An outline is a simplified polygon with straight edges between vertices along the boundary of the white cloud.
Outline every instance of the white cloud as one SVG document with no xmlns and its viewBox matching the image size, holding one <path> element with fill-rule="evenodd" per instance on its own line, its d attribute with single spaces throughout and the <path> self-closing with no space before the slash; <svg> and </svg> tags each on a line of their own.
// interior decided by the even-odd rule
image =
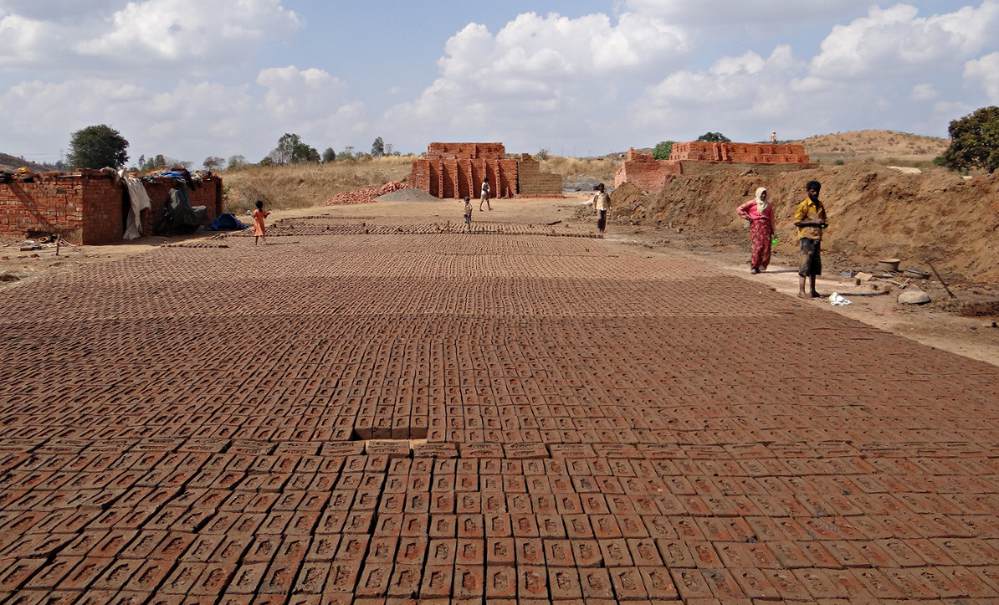
<svg viewBox="0 0 999 605">
<path fill-rule="evenodd" d="M 921 83 L 913 87 L 911 95 L 911 99 L 918 101 L 929 101 L 937 99 L 939 96 L 939 92 L 933 84 L 925 83 Z"/>
<path fill-rule="evenodd" d="M 794 2 L 782 0 L 625 0 L 624 5 L 632 11 L 678 22 L 722 23 L 740 23 L 755 22 L 786 23 L 795 21 L 816 20 L 834 15 L 839 15 L 852 8 L 866 8 L 873 0 L 829 0 L 813 1 L 805 0 Z"/>
<path fill-rule="evenodd" d="M 988 44 L 995 44 L 995 32 L 999 30 L 999 0 L 985 0 L 979 7 L 967 6 L 946 14 L 921 17 L 917 8 L 904 3 L 885 9 L 872 7 L 867 16 L 857 19 L 846 25 L 836 26 L 822 42 L 821 51 L 811 62 L 813 75 L 826 78 L 861 78 L 876 74 L 911 72 L 939 62 L 949 62 L 958 57 L 967 57 L 981 50 Z"/>
<path fill-rule="evenodd" d="M 502 137 L 516 145 L 520 141 L 538 138 L 539 133 L 555 133 L 572 123 L 578 130 L 598 125 L 593 114 L 617 98 L 615 82 L 632 77 L 642 77 L 677 61 L 691 48 L 687 32 L 656 18 L 625 13 L 615 21 L 603 13 L 574 18 L 553 14 L 524 13 L 516 17 L 494 35 L 483 25 L 470 23 L 446 42 L 443 57 L 439 60 L 440 76 L 415 100 L 395 106 L 387 114 L 388 125 L 407 130 L 408 142 L 418 147 L 426 137 Z"/>
<path fill-rule="evenodd" d="M 205 13 L 205 5 L 197 0 L 146 0 L 142 2 L 131 2 L 113 15 L 111 31 L 82 41 L 75 47 L 81 54 L 105 57 L 131 57 L 160 59 L 171 61 L 195 58 L 211 58 L 213 54 L 236 52 L 242 44 L 259 42 L 269 34 L 292 31 L 301 25 L 297 14 L 284 7 L 280 0 L 218 0 L 213 3 L 210 18 Z"/>
<path fill-rule="evenodd" d="M 95 2 L 0 0 L 0 67 L 108 70 L 117 66 L 129 68 L 164 62 L 194 61 L 199 65 L 218 65 L 238 57 L 244 57 L 265 41 L 287 35 L 300 27 L 301 21 L 296 13 L 284 7 L 281 0 L 214 0 L 209 9 L 199 0 L 137 0 L 129 2 L 99 0 Z"/>
<path fill-rule="evenodd" d="M 0 115 L 4 115 L 8 125 L 4 134 L 4 147 L 13 150 L 58 149 L 66 147 L 71 132 L 90 124 L 107 123 L 120 131 L 131 143 L 130 152 L 134 159 L 140 154 L 160 153 L 197 162 L 209 155 L 228 155 L 240 153 L 252 158 L 264 155 L 284 132 L 298 132 L 306 142 L 320 148 L 333 143 L 348 144 L 346 136 L 363 133 L 367 126 L 364 104 L 346 99 L 346 85 L 323 70 L 289 68 L 263 69 L 259 77 L 260 85 L 228 85 L 207 81 L 181 81 L 166 89 L 156 89 L 123 79 L 79 78 L 57 82 L 31 81 L 22 82 L 0 91 Z"/>
<path fill-rule="evenodd" d="M 758 124 L 760 138 L 791 109 L 792 98 L 785 84 L 802 68 L 801 62 L 795 59 L 789 46 L 781 45 L 765 58 L 751 51 L 737 57 L 722 57 L 705 71 L 678 71 L 648 90 L 633 106 L 632 111 L 640 123 L 666 131 L 672 129 L 694 129 L 688 135 L 699 129 L 703 131 L 723 129 L 723 125 L 729 126 Z M 708 116 L 715 116 L 712 121 L 707 121 Z"/>
<path fill-rule="evenodd" d="M 977 83 L 985 90 L 990 101 L 994 103 L 999 103 L 999 52 L 995 52 L 977 59 L 969 61 L 965 64 L 964 71 L 964 76 L 966 80 Z"/>
<path fill-rule="evenodd" d="M 328 110 L 332 102 L 341 96 L 345 89 L 344 83 L 323 70 L 315 68 L 299 69 L 293 65 L 288 67 L 263 69 L 257 76 L 257 83 L 267 89 L 264 101 L 265 107 L 276 117 L 286 119 L 306 117 L 313 117 Z"/>
<path fill-rule="evenodd" d="M 15 14 L 0 14 L 0 67 L 21 64 L 32 64 L 41 61 L 44 57 L 43 49 L 56 39 L 56 30 L 55 26 L 42 21 Z"/>
</svg>

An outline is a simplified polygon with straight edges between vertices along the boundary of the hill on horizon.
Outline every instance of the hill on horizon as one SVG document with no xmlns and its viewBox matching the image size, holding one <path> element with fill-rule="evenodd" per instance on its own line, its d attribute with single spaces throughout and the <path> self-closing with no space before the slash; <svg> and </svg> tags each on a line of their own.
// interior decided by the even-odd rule
<svg viewBox="0 0 999 605">
<path fill-rule="evenodd" d="M 32 162 L 24 158 L 4 153 L 0 153 L 0 170 L 5 170 L 12 171 L 22 167 L 26 167 L 35 172 L 45 172 L 59 170 L 55 165 L 49 164 Z"/>
<path fill-rule="evenodd" d="M 794 142 L 804 144 L 808 153 L 813 161 L 826 162 L 840 160 L 848 161 L 856 160 L 895 161 L 906 163 L 931 162 L 949 147 L 949 139 L 888 130 L 860 130 L 811 136 Z"/>
</svg>

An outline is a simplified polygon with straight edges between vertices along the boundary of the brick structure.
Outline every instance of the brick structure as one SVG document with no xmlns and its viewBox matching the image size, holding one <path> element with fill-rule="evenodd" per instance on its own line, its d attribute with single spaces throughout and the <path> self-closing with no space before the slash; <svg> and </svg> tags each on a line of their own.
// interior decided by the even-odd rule
<svg viewBox="0 0 999 605">
<path fill-rule="evenodd" d="M 697 141 L 684 143 L 673 143 L 670 161 L 699 161 L 752 164 L 782 164 L 805 165 L 809 164 L 809 158 L 803 145 L 797 144 L 760 144 L 738 143 L 719 143 Z"/>
<path fill-rule="evenodd" d="M 526 196 L 540 196 L 561 195 L 563 187 L 563 180 L 560 175 L 542 172 L 540 162 L 526 155 L 519 163 L 519 194 Z"/>
<path fill-rule="evenodd" d="M 74 174 L 37 174 L 28 179 L 18 179 L 8 183 L 0 183 L 0 236 L 19 238 L 28 237 L 34 234 L 59 234 L 72 243 L 89 245 L 110 244 L 122 241 L 129 204 L 123 184 L 115 181 L 112 175 L 98 171 L 84 171 Z M 213 176 L 202 181 L 191 193 L 191 204 L 205 206 L 209 222 L 223 211 L 221 178 Z M 143 234 L 151 234 L 153 225 L 169 198 L 173 180 L 164 178 L 145 183 L 151 202 L 152 209 L 142 214 Z"/>
<path fill-rule="evenodd" d="M 646 192 L 659 192 L 670 179 L 683 173 L 681 162 L 670 160 L 657 160 L 650 154 L 640 153 L 631 148 L 628 153 L 623 164 L 616 173 L 614 183 L 615 189 L 627 182 L 636 186 Z"/>
<path fill-rule="evenodd" d="M 413 186 L 440 198 L 460 199 L 466 196 L 478 198 L 482 181 L 488 179 L 493 197 L 513 197 L 518 194 L 533 195 L 556 195 L 561 193 L 562 183 L 560 176 L 541 173 L 539 164 L 527 155 L 519 159 L 507 157 L 504 145 L 500 143 L 431 143 L 424 157 L 414 161 L 409 179 Z"/>
</svg>

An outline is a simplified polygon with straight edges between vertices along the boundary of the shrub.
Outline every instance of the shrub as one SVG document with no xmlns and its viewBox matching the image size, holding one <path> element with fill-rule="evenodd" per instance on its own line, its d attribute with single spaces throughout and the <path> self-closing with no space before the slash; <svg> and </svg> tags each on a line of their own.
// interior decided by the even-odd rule
<svg viewBox="0 0 999 605">
<path fill-rule="evenodd" d="M 973 168 L 981 168 L 992 174 L 999 166 L 999 105 L 982 108 L 967 116 L 951 122 L 949 128 L 951 144 L 942 156 L 936 159 L 935 163 L 964 173 Z"/>
<path fill-rule="evenodd" d="M 667 160 L 670 158 L 673 141 L 662 141 L 655 146 L 653 153 L 654 158 L 658 160 Z"/>
</svg>

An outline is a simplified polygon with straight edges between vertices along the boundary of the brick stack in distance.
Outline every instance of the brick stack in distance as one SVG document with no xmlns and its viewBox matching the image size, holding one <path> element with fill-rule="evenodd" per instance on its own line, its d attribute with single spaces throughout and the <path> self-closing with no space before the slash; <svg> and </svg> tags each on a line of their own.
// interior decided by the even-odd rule
<svg viewBox="0 0 999 605">
<path fill-rule="evenodd" d="M 466 196 L 473 198 L 478 198 L 482 181 L 488 180 L 493 197 L 513 197 L 518 194 L 529 195 L 560 195 L 562 191 L 562 181 L 560 177 L 541 172 L 539 163 L 528 156 L 517 158 L 508 158 L 503 143 L 431 143 L 424 157 L 414 161 L 409 181 L 413 187 L 427 192 L 436 197 L 460 199 Z"/>
<path fill-rule="evenodd" d="M 673 143 L 670 160 L 655 160 L 651 154 L 638 153 L 633 148 L 627 154 L 624 162 L 615 175 L 615 187 L 619 187 L 625 183 L 630 183 L 647 192 L 660 192 L 671 179 L 685 173 L 684 165 L 692 163 L 718 163 L 805 166 L 809 164 L 809 158 L 802 144 L 773 144 L 717 143 L 697 141 L 695 142 Z"/>
</svg>

